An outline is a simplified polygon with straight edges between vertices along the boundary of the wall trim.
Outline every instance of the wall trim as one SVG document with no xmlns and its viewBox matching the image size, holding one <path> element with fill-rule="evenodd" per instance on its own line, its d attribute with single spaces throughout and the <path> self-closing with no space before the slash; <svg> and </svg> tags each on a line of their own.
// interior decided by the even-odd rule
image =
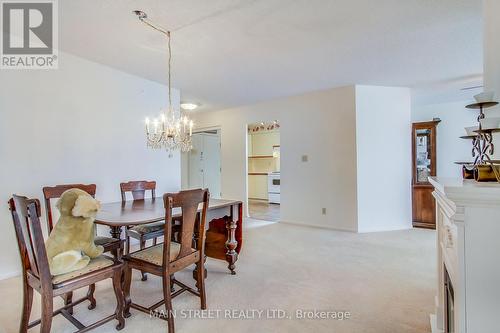
<svg viewBox="0 0 500 333">
<path fill-rule="evenodd" d="M 0 275 L 0 281 L 19 276 L 21 275 L 21 271 L 14 271 L 12 272 L 1 273 Z"/>
<path fill-rule="evenodd" d="M 343 228 L 327 226 L 323 225 L 306 223 L 302 222 L 294 221 L 290 221 L 280 220 L 279 222 L 281 223 L 293 225 L 297 226 L 308 227 L 323 229 L 346 232 L 356 233 L 358 231 L 351 229 L 347 228 Z"/>
<path fill-rule="evenodd" d="M 376 228 L 372 229 L 367 228 L 359 230 L 358 229 L 358 233 L 365 233 L 384 232 L 398 231 L 405 230 L 410 230 L 414 228 L 411 226 L 406 226 L 408 227 L 404 227 L 386 228 L 380 229 Z M 417 229 L 421 229 L 423 228 L 419 228 Z"/>
</svg>

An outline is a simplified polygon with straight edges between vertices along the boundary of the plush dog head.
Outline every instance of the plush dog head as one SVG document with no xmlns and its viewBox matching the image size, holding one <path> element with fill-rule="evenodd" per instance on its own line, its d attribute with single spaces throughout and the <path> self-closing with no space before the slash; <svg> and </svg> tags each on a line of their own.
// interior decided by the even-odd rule
<svg viewBox="0 0 500 333">
<path fill-rule="evenodd" d="M 95 218 L 97 212 L 100 208 L 100 203 L 85 191 L 78 189 L 74 188 L 66 191 L 62 194 L 56 205 L 60 212 L 61 216 L 68 216 L 90 218 Z"/>
</svg>

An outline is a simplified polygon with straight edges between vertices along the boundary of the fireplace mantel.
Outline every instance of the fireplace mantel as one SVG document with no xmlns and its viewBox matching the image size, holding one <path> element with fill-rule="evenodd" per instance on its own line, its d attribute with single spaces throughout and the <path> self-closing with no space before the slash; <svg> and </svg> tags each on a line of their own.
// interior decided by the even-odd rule
<svg viewBox="0 0 500 333">
<path fill-rule="evenodd" d="M 456 333 L 497 332 L 500 327 L 500 184 L 494 183 L 479 183 L 469 180 L 434 177 L 428 179 L 434 187 L 433 195 L 436 200 L 437 249 L 438 273 L 436 305 L 436 326 L 433 332 L 446 332 L 446 323 L 447 319 L 445 278 L 447 270 L 453 288 L 454 300 L 454 324 Z"/>
</svg>

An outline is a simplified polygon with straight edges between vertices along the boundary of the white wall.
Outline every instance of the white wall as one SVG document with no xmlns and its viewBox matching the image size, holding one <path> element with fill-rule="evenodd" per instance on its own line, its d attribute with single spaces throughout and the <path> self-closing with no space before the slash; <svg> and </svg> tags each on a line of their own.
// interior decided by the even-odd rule
<svg viewBox="0 0 500 333">
<path fill-rule="evenodd" d="M 483 0 L 483 15 L 484 29 L 483 33 L 484 43 L 484 81 L 485 91 L 489 91 L 491 90 L 495 91 L 497 100 L 500 99 L 500 38 L 499 34 L 500 30 L 500 22 L 498 19 L 498 13 L 500 13 L 500 1 L 496 0 Z M 496 107 L 497 117 L 500 113 L 500 107 Z"/>
<path fill-rule="evenodd" d="M 276 119 L 280 121 L 281 149 L 281 219 L 286 222 L 320 226 L 344 230 L 356 231 L 356 159 L 355 136 L 355 94 L 354 87 L 343 87 L 325 91 L 315 92 L 252 105 L 213 112 L 200 113 L 195 116 L 195 123 L 198 128 L 220 126 L 222 143 L 222 192 L 225 197 L 247 201 L 246 158 L 247 124 L 263 121 L 271 121 Z M 308 162 L 301 162 L 301 155 L 308 155 Z M 324 206 L 327 210 L 327 215 L 322 215 L 321 210 Z"/>
<path fill-rule="evenodd" d="M 380 87 L 369 86 L 356 86 L 356 136 L 357 158 L 357 196 L 358 232 L 406 229 L 411 228 L 411 124 L 410 120 L 411 108 L 411 97 L 410 90 L 406 88 Z"/>
<path fill-rule="evenodd" d="M 412 122 L 425 121 L 429 121 L 435 118 L 440 118 L 441 120 L 437 127 L 437 175 L 441 177 L 456 177 L 461 178 L 461 166 L 454 164 L 457 161 L 472 161 L 471 150 L 472 152 L 472 144 L 471 140 L 459 139 L 466 134 L 464 127 L 474 126 L 477 125 L 477 112 L 473 110 L 467 109 L 464 107 L 472 101 L 470 100 L 428 105 L 413 106 L 412 111 Z"/>
<path fill-rule="evenodd" d="M 97 184 L 97 198 L 104 202 L 120 201 L 119 183 L 126 180 L 139 179 L 157 180 L 158 184 L 157 194 L 180 189 L 180 161 L 178 153 L 169 159 L 167 152 L 149 150 L 145 144 L 143 119 L 148 115 L 154 117 L 166 104 L 165 87 L 161 85 L 61 52 L 58 70 L 1 71 L 0 77 L 0 201 L 3 207 L 0 211 L 3 231 L 0 235 L 0 279 L 17 273 L 21 269 L 14 232 L 6 203 L 13 192 L 42 199 L 42 186 L 77 182 Z M 175 103 L 179 103 L 179 93 L 175 91 Z"/>
<path fill-rule="evenodd" d="M 495 91 L 495 100 L 500 102 L 500 25 L 500 21 L 498 18 L 498 14 L 500 11 L 500 1 L 496 0 L 483 0 L 483 15 L 484 29 L 483 33 L 484 47 L 483 53 L 484 61 L 484 91 Z M 495 133 L 493 142 L 496 149 L 494 155 L 494 159 L 500 159 L 500 133 Z M 500 106 L 496 106 L 495 108 L 490 109 L 485 112 L 486 117 L 500 117 Z"/>
</svg>

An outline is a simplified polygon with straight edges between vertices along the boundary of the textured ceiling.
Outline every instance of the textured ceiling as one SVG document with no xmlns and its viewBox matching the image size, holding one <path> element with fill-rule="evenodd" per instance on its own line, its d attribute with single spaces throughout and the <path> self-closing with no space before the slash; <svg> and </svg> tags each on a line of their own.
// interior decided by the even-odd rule
<svg viewBox="0 0 500 333">
<path fill-rule="evenodd" d="M 201 111 L 247 104 L 279 97 L 355 83 L 394 86 L 418 87 L 416 96 L 424 100 L 436 90 L 428 87 L 448 86 L 455 90 L 459 86 L 477 83 L 482 72 L 481 0 L 208 0 L 146 0 L 142 1 L 122 0 L 72 0 L 59 2 L 60 12 L 60 48 L 69 53 L 162 83 L 166 83 L 166 43 L 161 34 L 142 25 L 130 11 L 137 9 L 145 10 L 151 19 L 172 31 L 173 58 L 173 85 L 181 89 L 183 100 L 202 104 Z"/>
</svg>

